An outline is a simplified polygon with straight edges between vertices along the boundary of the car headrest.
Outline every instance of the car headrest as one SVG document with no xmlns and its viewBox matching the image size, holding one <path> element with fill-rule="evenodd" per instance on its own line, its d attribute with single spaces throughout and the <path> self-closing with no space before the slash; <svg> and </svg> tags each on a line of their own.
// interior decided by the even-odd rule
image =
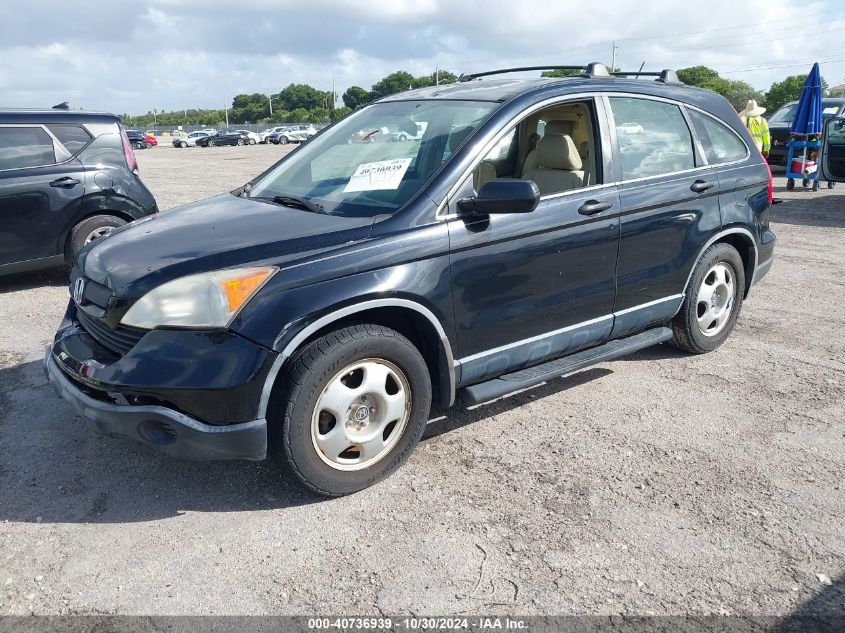
<svg viewBox="0 0 845 633">
<path fill-rule="evenodd" d="M 570 136 L 574 136 L 574 132 L 575 122 L 567 120 L 554 120 L 546 123 L 544 131 L 545 135 L 552 134 L 564 134 Z"/>
<path fill-rule="evenodd" d="M 574 171 L 582 170 L 582 161 L 574 142 L 569 135 L 561 134 L 546 134 L 537 144 L 537 156 L 538 162 L 541 168 Z"/>
</svg>

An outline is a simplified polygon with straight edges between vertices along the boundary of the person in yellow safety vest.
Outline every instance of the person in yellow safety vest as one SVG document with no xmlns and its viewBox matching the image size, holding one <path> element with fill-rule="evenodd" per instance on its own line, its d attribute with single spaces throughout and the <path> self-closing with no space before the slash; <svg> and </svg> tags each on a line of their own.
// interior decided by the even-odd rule
<svg viewBox="0 0 845 633">
<path fill-rule="evenodd" d="M 766 108 L 758 106 L 756 100 L 752 99 L 747 101 L 746 108 L 738 113 L 743 122 L 748 129 L 759 151 L 767 158 L 769 153 L 771 140 L 767 122 L 761 115 L 766 112 Z"/>
</svg>

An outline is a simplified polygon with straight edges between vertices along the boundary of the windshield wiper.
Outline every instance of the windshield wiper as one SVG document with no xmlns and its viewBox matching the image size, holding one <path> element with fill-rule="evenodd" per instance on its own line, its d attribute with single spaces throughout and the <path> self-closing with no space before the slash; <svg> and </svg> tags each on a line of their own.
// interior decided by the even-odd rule
<svg viewBox="0 0 845 633">
<path fill-rule="evenodd" d="M 271 197 L 254 197 L 250 199 L 268 201 L 279 205 L 304 209 L 316 213 L 326 213 L 323 206 L 305 198 L 291 194 L 284 194 Z"/>
</svg>

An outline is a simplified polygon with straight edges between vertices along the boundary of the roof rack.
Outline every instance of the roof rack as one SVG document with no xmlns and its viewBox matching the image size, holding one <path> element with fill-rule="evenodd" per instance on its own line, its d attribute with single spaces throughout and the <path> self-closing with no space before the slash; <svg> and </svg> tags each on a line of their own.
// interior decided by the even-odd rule
<svg viewBox="0 0 845 633">
<path fill-rule="evenodd" d="M 604 65 L 600 63 L 595 62 L 585 65 L 552 65 L 508 68 L 469 74 L 462 74 L 459 79 L 460 82 L 467 82 L 482 77 L 517 72 L 532 71 L 563 70 L 581 70 L 581 77 L 607 77 L 610 75 Z"/>
<path fill-rule="evenodd" d="M 625 71 L 611 72 L 610 74 L 617 77 L 628 76 L 633 76 L 637 78 L 641 76 L 650 77 L 657 77 L 656 81 L 667 84 L 682 84 L 676 72 L 671 69 L 665 69 L 659 72 L 645 71 Z"/>
<path fill-rule="evenodd" d="M 657 77 L 656 81 L 666 84 L 682 84 L 676 72 L 670 68 L 658 72 L 648 71 L 621 71 L 609 72 L 603 63 L 593 62 L 586 65 L 558 65 L 518 67 L 466 74 L 462 74 L 459 78 L 459 82 L 466 82 L 483 77 L 516 72 L 559 70 L 578 70 L 582 71 L 580 76 L 588 78 L 605 77 L 627 77 L 632 76 L 636 78 L 641 77 Z"/>
</svg>

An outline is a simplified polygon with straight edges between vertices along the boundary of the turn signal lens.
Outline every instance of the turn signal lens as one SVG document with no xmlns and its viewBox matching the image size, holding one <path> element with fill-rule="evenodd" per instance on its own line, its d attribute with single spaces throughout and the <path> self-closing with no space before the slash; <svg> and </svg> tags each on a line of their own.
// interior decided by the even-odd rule
<svg viewBox="0 0 845 633">
<path fill-rule="evenodd" d="M 269 276 L 275 270 L 271 268 L 265 268 L 240 277 L 219 281 L 219 285 L 226 298 L 229 313 L 234 313 Z"/>
</svg>

